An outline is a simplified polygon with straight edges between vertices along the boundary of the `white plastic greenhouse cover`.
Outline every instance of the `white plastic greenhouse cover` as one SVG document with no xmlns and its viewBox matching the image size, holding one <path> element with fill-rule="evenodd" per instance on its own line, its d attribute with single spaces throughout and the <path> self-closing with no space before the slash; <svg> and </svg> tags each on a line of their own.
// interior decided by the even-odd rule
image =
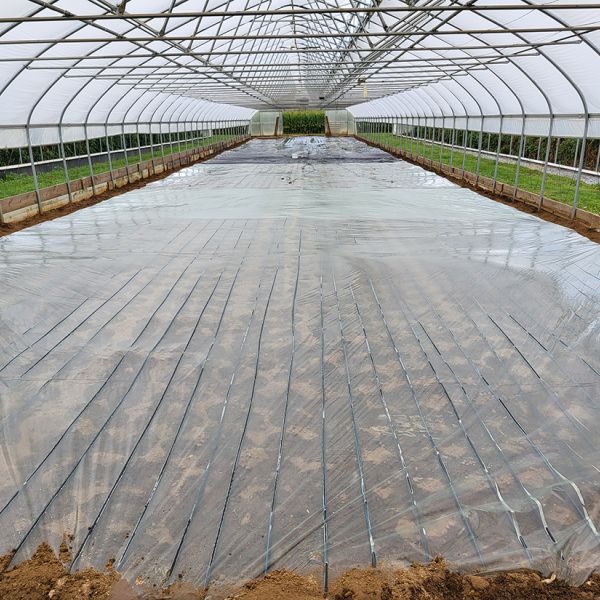
<svg viewBox="0 0 600 600">
<path fill-rule="evenodd" d="M 396 117 L 443 118 L 444 126 L 539 135 L 600 137 L 600 4 L 570 0 L 541 3 L 537 0 L 444 0 L 433 5 L 429 0 L 354 3 L 349 0 L 315 2 L 208 0 L 202 4 L 188 0 L 2 0 L 0 14 L 0 148 L 58 142 L 60 131 L 64 141 L 104 135 L 107 122 L 110 132 L 158 130 L 158 123 L 249 119 L 256 109 L 306 105 L 348 107 L 355 117 Z"/>
</svg>

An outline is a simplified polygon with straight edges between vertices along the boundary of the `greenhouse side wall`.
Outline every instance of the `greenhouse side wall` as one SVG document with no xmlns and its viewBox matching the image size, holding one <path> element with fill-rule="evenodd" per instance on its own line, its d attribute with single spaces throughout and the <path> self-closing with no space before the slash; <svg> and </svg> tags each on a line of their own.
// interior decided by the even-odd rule
<svg viewBox="0 0 600 600">
<path fill-rule="evenodd" d="M 534 127 L 528 126 L 525 120 L 516 133 L 509 128 L 497 130 L 485 127 L 480 116 L 470 128 L 466 118 L 459 128 L 455 118 L 384 117 L 356 118 L 356 138 L 450 178 L 509 201 L 520 201 L 539 210 L 543 209 L 560 217 L 579 222 L 593 229 L 600 229 L 600 139 L 559 136 L 550 130 L 544 135 Z"/>
<path fill-rule="evenodd" d="M 249 139 L 249 121 L 199 123 L 197 128 L 190 129 L 190 124 L 182 124 L 181 131 L 157 134 L 153 132 L 154 125 L 148 127 L 149 134 L 126 134 L 72 143 L 71 156 L 67 156 L 66 144 L 46 146 L 46 158 L 51 154 L 51 159 L 36 162 L 36 156 L 43 159 L 44 146 L 33 147 L 17 152 L 4 150 L 5 162 L 11 162 L 5 158 L 16 154 L 22 160 L 16 164 L 10 164 L 0 169 L 0 223 L 11 223 L 18 222 L 66 205 L 91 199 L 146 179 L 156 177 L 203 160 L 243 143 Z M 91 152 L 93 142 L 100 142 L 100 152 Z M 29 157 L 29 163 L 22 162 L 25 156 Z M 83 146 L 83 154 L 77 151 Z"/>
</svg>

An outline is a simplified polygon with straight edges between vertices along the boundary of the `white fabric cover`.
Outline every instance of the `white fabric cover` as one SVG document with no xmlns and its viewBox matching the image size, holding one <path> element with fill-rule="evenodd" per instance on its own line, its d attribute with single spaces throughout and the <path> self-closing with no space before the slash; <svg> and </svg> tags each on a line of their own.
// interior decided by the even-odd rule
<svg viewBox="0 0 600 600">
<path fill-rule="evenodd" d="M 546 134 L 551 119 L 556 136 L 583 136 L 588 122 L 588 137 L 600 137 L 600 29 L 600 12 L 591 1 L 562 0 L 555 6 L 543 0 L 483 0 L 468 10 L 450 11 L 457 3 L 442 0 L 443 12 L 396 12 L 360 14 L 256 15 L 243 14 L 177 17 L 68 20 L 38 20 L 44 17 L 116 14 L 120 2 L 104 0 L 2 0 L 0 18 L 27 17 L 23 22 L 0 22 L 0 147 L 25 146 L 29 127 L 32 144 L 56 143 L 61 125 L 65 141 L 85 138 L 104 134 L 104 123 L 117 126 L 110 131 L 158 131 L 157 123 L 180 122 L 187 128 L 200 121 L 248 121 L 257 109 L 278 109 L 294 103 L 349 108 L 355 118 L 384 116 L 458 119 L 467 115 L 469 128 L 483 127 L 489 130 L 520 134 L 523 116 L 527 116 L 526 130 L 535 135 Z M 201 5 L 193 0 L 127 0 L 126 14 L 173 12 L 272 10 L 290 8 L 289 0 L 271 0 L 250 5 L 243 0 L 208 0 Z M 350 0 L 328 3 L 295 2 L 293 8 L 353 7 Z M 422 35 L 376 36 L 393 30 L 430 32 Z M 490 5 L 523 5 L 521 10 L 490 10 Z M 384 0 L 379 7 L 407 7 L 401 0 Z M 343 33 L 373 33 L 372 38 L 343 37 Z M 355 61 L 350 71 L 335 61 Z M 318 49 L 339 49 L 339 53 L 318 53 Z M 289 39 L 272 35 L 299 35 L 305 37 Z M 425 0 L 416 0 L 415 6 L 426 6 Z M 194 41 L 175 38 L 195 35 Z M 532 10 L 532 6 L 544 4 L 543 10 Z M 162 33 L 171 39 L 158 39 Z"/>
</svg>

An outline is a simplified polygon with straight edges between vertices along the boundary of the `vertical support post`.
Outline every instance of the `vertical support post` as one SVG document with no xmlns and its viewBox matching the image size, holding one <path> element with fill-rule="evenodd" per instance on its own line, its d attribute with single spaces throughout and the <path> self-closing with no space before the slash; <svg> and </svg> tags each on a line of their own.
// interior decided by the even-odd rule
<svg viewBox="0 0 600 600">
<path fill-rule="evenodd" d="M 481 127 L 479 132 L 478 145 L 477 159 L 476 170 L 476 182 L 477 184 L 479 179 L 480 173 L 481 155 L 482 151 L 483 135 L 484 118 L 482 114 L 481 119 Z"/>
<path fill-rule="evenodd" d="M 580 191 L 581 178 L 585 160 L 585 154 L 589 125 L 589 115 L 586 110 L 584 126 L 584 130 L 581 142 L 580 157 L 578 170 L 577 174 L 575 191 L 571 218 L 574 218 L 577 210 Z"/>
<path fill-rule="evenodd" d="M 500 125 L 498 134 L 498 138 L 496 151 L 494 171 L 493 182 L 493 193 L 495 193 L 496 189 L 498 175 L 499 163 L 499 158 L 501 149 L 502 135 L 503 122 L 504 116 L 502 113 L 500 116 Z"/>
<path fill-rule="evenodd" d="M 432 165 L 433 163 L 434 149 L 434 145 L 436 132 L 435 121 L 435 117 L 433 117 L 432 133 L 431 138 L 431 142 L 430 161 Z"/>
<path fill-rule="evenodd" d="M 544 164 L 543 168 L 541 185 L 540 198 L 538 204 L 538 210 L 540 210 L 542 206 L 545 193 L 545 185 L 550 153 L 552 137 L 554 117 L 554 113 L 550 117 L 548 136 L 547 138 L 546 145 Z"/>
<path fill-rule="evenodd" d="M 30 126 L 28 124 L 26 127 L 26 133 L 28 149 L 29 156 L 34 184 L 34 188 L 36 197 L 36 201 L 38 206 L 38 214 L 42 214 L 41 196 L 40 194 L 39 183 L 35 163 L 31 138 Z"/>
<path fill-rule="evenodd" d="M 155 169 L 154 160 L 155 159 L 154 152 L 154 135 L 152 129 L 152 124 L 150 121 L 149 126 L 149 136 L 150 146 L 152 165 L 152 172 L 153 174 Z"/>
<path fill-rule="evenodd" d="M 517 192 L 520 174 L 520 170 L 523 153 L 526 137 L 524 134 L 525 126 L 525 117 L 523 117 L 523 125 L 520 137 L 515 177 L 513 193 L 513 202 L 516 198 Z"/>
<path fill-rule="evenodd" d="M 115 182 L 112 163 L 111 150 L 109 141 L 108 130 L 108 124 L 105 123 L 105 134 L 106 148 L 109 166 L 109 172 L 112 185 L 113 189 L 115 186 Z"/>
<path fill-rule="evenodd" d="M 170 121 L 168 122 L 169 140 L 169 145 L 171 153 L 172 169 L 174 166 L 174 148 L 173 139 L 172 126 L 172 122 Z"/>
<path fill-rule="evenodd" d="M 469 134 L 469 128 L 468 130 L 469 122 L 469 115 L 466 115 L 465 129 L 463 133 L 463 155 L 461 169 L 461 176 L 464 180 L 466 162 L 467 148 L 467 141 Z"/>
<path fill-rule="evenodd" d="M 62 160 L 63 168 L 67 190 L 69 202 L 70 204 L 73 200 L 71 186 L 66 158 L 62 130 L 62 126 L 59 122 L 58 126 L 59 138 L 59 148 Z"/>
<path fill-rule="evenodd" d="M 87 123 L 84 124 L 84 129 L 85 143 L 89 168 L 92 187 L 94 197 L 97 193 L 95 183 L 93 165 L 90 148 L 89 138 L 87 128 Z"/>
<path fill-rule="evenodd" d="M 160 145 L 162 160 L 163 168 L 163 172 L 166 171 L 166 165 L 164 147 L 164 140 L 162 130 L 162 122 L 159 122 L 159 135 Z"/>
<path fill-rule="evenodd" d="M 136 125 L 136 135 L 138 150 L 138 154 L 140 166 L 143 161 L 142 150 L 141 145 L 142 147 L 140 136 L 139 126 L 139 122 L 137 122 Z"/>
<path fill-rule="evenodd" d="M 128 154 L 125 133 L 125 127 L 123 122 L 122 124 L 122 136 L 123 152 L 125 161 L 125 165 L 128 184 L 132 182 L 130 180 L 129 167 Z"/>
<path fill-rule="evenodd" d="M 453 156 L 456 138 L 456 117 L 457 116 L 453 115 L 453 125 L 451 137 L 450 158 L 450 164 L 451 170 L 453 167 Z"/>
<path fill-rule="evenodd" d="M 440 167 L 443 163 L 443 151 L 445 144 L 445 117 L 442 117 L 442 121 L 441 136 L 439 152 L 439 159 Z"/>
<path fill-rule="evenodd" d="M 180 123 L 178 120 L 176 124 L 177 148 L 178 146 L 179 161 L 181 165 L 181 155 L 182 151 L 181 146 L 181 138 Z"/>
</svg>

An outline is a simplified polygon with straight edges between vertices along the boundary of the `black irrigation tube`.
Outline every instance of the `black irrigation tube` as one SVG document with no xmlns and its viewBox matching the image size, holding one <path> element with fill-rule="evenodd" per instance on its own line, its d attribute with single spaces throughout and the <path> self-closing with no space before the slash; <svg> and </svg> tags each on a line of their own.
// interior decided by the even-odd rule
<svg viewBox="0 0 600 600">
<path fill-rule="evenodd" d="M 489 319 L 505 338 L 540 382 L 545 390 L 554 400 L 565 417 L 578 429 L 583 430 L 581 433 L 582 437 L 593 450 L 597 450 L 597 446 L 590 440 L 586 434 L 591 432 L 578 418 L 573 416 L 564 405 L 553 390 L 546 384 L 544 380 L 511 338 L 485 309 L 480 305 L 481 309 Z"/>
<path fill-rule="evenodd" d="M 50 376 L 40 389 L 40 391 L 47 385 L 60 375 L 77 357 L 81 355 L 88 346 L 97 336 L 101 334 L 106 327 L 152 284 L 155 283 L 160 274 L 175 260 L 176 255 L 173 255 L 163 266 L 158 269 L 142 287 L 101 325 L 97 331 L 57 370 L 54 374 Z M 198 257 L 196 256 L 188 263 L 178 278 L 177 281 L 185 274 Z"/>
<path fill-rule="evenodd" d="M 43 360 L 46 356 L 66 339 L 92 316 L 105 305 L 114 297 L 127 286 L 128 283 L 140 273 L 143 269 L 138 269 L 136 273 L 118 289 L 112 295 L 89 314 L 80 322 L 64 337 L 58 342 L 40 358 L 35 362 L 29 366 L 27 370 L 21 374 L 21 377 L 27 373 Z M 77 309 L 75 309 L 51 329 L 24 350 L 14 357 L 0 369 L 0 373 L 4 369 L 27 350 L 31 348 L 45 337 L 54 329 L 70 316 Z M 188 244 L 204 230 L 208 224 L 208 223 L 191 239 L 184 246 Z M 159 272 L 167 266 L 173 259 L 173 258 L 169 261 L 161 268 Z M 169 245 L 169 241 L 163 248 Z M 86 299 L 81 304 L 85 303 Z"/>
<path fill-rule="evenodd" d="M 530 445 L 542 460 L 548 469 L 557 481 L 564 483 L 571 487 L 575 492 L 579 500 L 580 506 L 574 502 L 569 494 L 568 497 L 570 502 L 581 517 L 585 520 L 595 536 L 599 537 L 598 532 L 587 512 L 585 502 L 577 485 L 559 472 L 553 465 L 531 438 L 528 433 L 516 418 L 505 403 L 500 396 L 494 393 L 495 398 L 500 402 L 511 419 L 523 434 Z M 502 333 L 504 333 L 489 314 L 485 313 L 486 315 Z M 488 382 L 484 377 L 484 382 L 490 387 Z"/>
<path fill-rule="evenodd" d="M 25 371 L 20 374 L 20 378 L 26 375 L 41 362 L 55 349 L 67 339 L 84 323 L 89 320 L 89 318 L 98 312 L 103 307 L 122 290 L 123 290 L 130 281 L 140 273 L 142 272 L 142 269 L 138 269 L 134 275 L 120 288 L 105 301 L 102 303 L 95 309 L 82 321 L 70 331 L 40 357 L 31 364 Z"/>
<path fill-rule="evenodd" d="M 379 375 L 374 360 L 359 306 L 354 293 L 352 285 L 350 285 L 350 290 L 357 312 L 371 366 L 374 379 L 387 421 L 389 429 L 394 439 L 401 467 L 411 500 L 412 509 L 423 548 L 425 558 L 425 562 L 429 562 L 432 557 L 429 543 L 426 531 L 423 525 L 420 511 L 417 504 L 415 493 L 410 475 L 409 468 L 405 460 L 401 445 L 400 439 L 393 421 L 391 417 Z"/>
<path fill-rule="evenodd" d="M 569 419 L 575 420 L 587 433 L 591 433 L 588 427 L 582 423 L 577 418 L 570 414 L 567 408 L 554 391 L 549 386 L 544 379 L 533 366 L 528 359 L 525 360 L 532 371 L 538 378 L 546 390 L 555 398 L 555 402 L 558 404 L 565 416 L 570 415 Z M 520 328 L 545 351 L 552 361 L 564 375 L 568 379 L 575 385 L 577 385 L 568 372 L 563 369 L 556 360 L 551 352 L 523 325 L 511 314 L 507 313 L 508 315 L 517 325 Z M 590 396 L 584 388 L 582 388 L 583 393 L 593 404 L 596 400 Z M 598 446 L 586 437 L 586 441 L 596 450 Z"/>
<path fill-rule="evenodd" d="M 218 449 L 218 445 L 227 409 L 232 388 L 242 360 L 242 354 L 256 310 L 262 284 L 262 275 L 264 275 L 264 266 L 263 271 L 259 280 L 252 310 L 244 333 L 242 337 L 238 358 L 228 385 L 228 387 L 221 410 L 220 418 L 215 432 L 213 436 L 209 458 L 203 473 L 200 477 L 200 485 L 180 539 L 173 559 L 169 568 L 163 580 L 164 584 L 171 576 L 177 563 L 189 529 L 202 500 L 208 476 Z M 283 231 L 288 218 L 285 218 L 282 230 Z M 278 248 L 281 236 L 280 234 L 276 247 Z"/>
<path fill-rule="evenodd" d="M 322 557 L 323 569 L 323 585 L 324 593 L 328 594 L 329 578 L 328 545 L 329 545 L 328 532 L 328 509 L 327 486 L 326 459 L 326 406 L 325 383 L 325 360 L 324 356 L 325 352 L 324 320 L 323 307 L 323 278 L 321 272 L 319 285 L 320 307 L 320 340 L 321 344 L 320 353 L 320 372 L 321 394 L 321 459 L 322 481 L 322 512 L 323 516 L 322 521 L 322 541 L 323 553 Z"/>
<path fill-rule="evenodd" d="M 125 546 L 115 564 L 115 568 L 119 568 L 125 559 L 128 550 L 148 509 L 161 482 L 181 432 L 184 426 L 195 396 L 199 387 L 210 354 L 218 336 L 228 303 L 245 257 L 243 257 L 241 263 L 236 272 L 233 283 L 230 289 L 225 303 L 222 310 L 215 332 L 213 336 L 205 359 L 202 365 L 201 370 L 191 393 L 171 444 L 162 465 L 153 487 L 133 528 L 129 534 Z M 244 230 L 242 230 L 235 245 L 239 240 Z M 251 244 L 251 240 L 246 249 L 246 252 Z"/>
<path fill-rule="evenodd" d="M 481 565 L 485 565 L 476 537 L 455 489 L 451 478 L 424 416 L 412 382 L 403 361 L 386 319 L 380 302 L 372 282 L 369 277 L 369 283 L 380 313 L 387 334 L 399 364 L 401 367 L 404 378 L 408 384 L 411 391 L 411 395 L 415 404 L 429 441 L 435 454 L 442 471 L 446 479 L 455 504 L 460 515 L 470 540 L 473 546 L 478 559 Z"/>
<path fill-rule="evenodd" d="M 205 577 L 205 587 L 209 586 L 214 560 L 218 549 L 218 545 L 226 514 L 229 500 L 238 463 L 246 433 L 248 424 L 252 409 L 260 360 L 260 353 L 264 328 L 273 291 L 279 270 L 279 266 L 276 266 L 275 273 L 267 299 L 259 333 L 254 374 L 251 393 L 248 404 L 248 408 L 233 465 L 217 531 Z"/>
<path fill-rule="evenodd" d="M 556 481 L 564 483 L 573 488 L 577 496 L 581 506 L 574 502 L 570 494 L 567 497 L 570 503 L 577 512 L 587 523 L 595 537 L 600 537 L 595 526 L 588 515 L 584 500 L 576 484 L 564 476 L 552 464 L 537 445 L 531 438 L 525 429 L 516 418 L 502 399 L 492 388 L 477 366 L 467 354 L 462 347 L 451 330 L 447 327 L 439 314 L 429 301 L 430 307 L 435 314 L 438 320 L 447 330 L 458 348 L 469 364 L 484 383 L 494 399 L 500 403 L 510 418 L 525 437 L 528 443 L 534 450 L 545 465 Z M 480 334 L 494 354 L 499 362 L 502 362 L 483 333 L 476 327 Z M 498 327 L 491 317 L 479 303 L 475 300 L 481 311 Z M 556 543 L 555 539 L 546 523 L 545 530 L 549 537 Z M 441 356 L 439 349 L 435 345 L 421 324 L 424 332 L 429 338 L 437 352 Z M 541 414 L 537 416 L 541 419 Z M 534 404 L 534 409 L 537 410 Z"/>
<path fill-rule="evenodd" d="M 38 472 L 65 437 L 77 421 L 91 404 L 100 394 L 105 387 L 110 381 L 112 377 L 123 362 L 127 355 L 126 351 L 117 362 L 117 363 L 100 387 L 92 396 L 80 410 L 41 461 L 33 471 L 27 477 L 20 487 L 0 510 L 0 516 L 16 498 L 22 490 L 26 487 L 33 476 Z M 149 318 L 148 321 L 131 345 L 133 345 L 139 339 L 158 310 L 159 310 L 175 288 L 185 272 L 185 270 L 174 283 L 162 301 Z"/>
<path fill-rule="evenodd" d="M 511 475 L 528 500 L 532 503 L 536 510 L 543 529 L 554 545 L 557 541 L 550 529 L 546 520 L 543 507 L 538 498 L 530 492 L 514 470 L 511 462 L 506 456 L 503 450 L 482 418 L 476 405 L 466 393 L 465 397 L 482 427 L 504 462 Z M 424 326 L 421 324 L 422 329 L 446 365 L 453 374 L 455 379 L 461 388 L 463 388 L 456 375 L 450 367 L 437 348 Z M 466 312 L 460 303 L 458 304 L 471 321 L 476 330 L 485 342 L 486 341 L 481 332 L 473 320 Z M 493 349 L 491 349 L 498 360 L 500 362 L 499 358 Z M 479 377 L 483 380 L 483 376 L 479 373 Z M 447 327 L 448 331 L 451 330 Z"/>
<path fill-rule="evenodd" d="M 164 302 L 168 297 L 183 275 L 187 270 L 192 263 L 199 258 L 199 255 L 210 240 L 215 235 L 213 234 L 210 239 L 206 241 L 200 250 L 199 250 L 194 258 L 180 275 L 177 279 L 175 283 L 171 288 L 159 306 L 152 314 L 150 318 L 140 333 L 130 345 L 130 347 L 134 345 L 138 340 L 149 324 L 152 317 L 156 314 L 157 310 L 161 307 Z M 124 308 L 148 286 L 151 282 L 155 280 L 159 273 L 165 268 L 175 259 L 177 255 L 174 255 L 166 264 L 158 270 L 147 284 L 146 284 L 129 300 L 118 312 Z M 51 378 L 47 379 L 45 383 L 40 387 L 37 393 L 39 394 L 39 392 L 57 376 L 69 363 L 76 356 L 81 352 L 83 348 L 82 348 L 73 356 L 69 359 L 68 360 Z M 193 236 L 193 238 L 184 244 L 184 248 L 187 245 L 201 233 L 207 227 L 208 223 L 206 224 L 198 233 Z M 85 321 L 80 322 L 78 326 L 75 329 L 75 330 L 88 319 L 90 315 L 83 320 Z M 94 336 L 98 334 L 107 324 L 108 323 L 107 321 Z M 125 357 L 125 355 L 123 355 L 119 361 L 118 366 L 117 364 L 117 368 L 119 365 Z M 89 404 L 89 402 L 84 406 L 84 410 L 86 409 Z M 111 374 L 109 377 L 113 375 L 116 369 L 111 372 Z M 102 387 L 104 387 L 104 386 L 107 382 L 104 383 Z M 1 514 L 3 509 L 1 511 L 0 509 L 0 514 Z M 79 415 L 75 418 L 77 418 L 81 415 Z M 39 339 L 41 339 L 45 336 L 41 336 L 43 337 Z M 89 343 L 90 339 L 87 343 Z M 70 427 L 73 423 L 71 423 Z M 216 248 L 215 251 L 216 253 Z M 117 314 L 119 313 L 114 313 Z M 114 314 L 113 317 L 115 316 Z M 111 319 L 112 321 L 112 316 Z"/>
<path fill-rule="evenodd" d="M 95 442 L 105 430 L 106 427 L 131 391 L 137 381 L 139 376 L 154 350 L 163 339 L 188 299 L 191 295 L 191 291 L 188 296 L 165 331 L 147 355 L 124 395 L 114 408 L 102 426 L 94 436 L 92 440 L 66 477 L 51 497 L 25 534 L 15 549 L 11 560 L 10 565 L 23 545 L 44 515 L 51 504 L 54 500 L 64 488 L 79 466 L 83 461 L 89 451 Z M 221 273 L 201 313 L 201 316 L 213 295 L 222 276 Z M 150 419 L 150 423 L 164 398 L 164 393 L 156 407 Z M 200 322 L 199 318 L 193 331 L 195 331 Z M 177 364 L 180 364 L 181 356 Z"/>
<path fill-rule="evenodd" d="M 0 372 L 2 370 L 25 352 L 34 344 L 38 343 L 48 335 L 61 324 L 67 319 L 75 312 L 86 302 L 91 298 L 86 297 L 72 309 L 49 329 L 31 344 L 29 344 L 21 351 L 10 359 L 9 362 L 0 368 Z M 40 323 L 38 322 L 30 327 L 21 334 L 26 335 L 34 327 Z"/>
<path fill-rule="evenodd" d="M 21 377 L 27 373 L 49 354 L 53 349 L 66 339 L 82 324 L 86 321 L 106 304 L 129 284 L 141 271 L 139 268 L 132 276 L 102 303 L 88 315 L 73 329 L 58 342 L 23 373 L 21 373 Z M 0 369 L 1 372 L 26 351 L 32 348 L 55 328 L 66 319 L 69 315 L 40 338 L 14 357 Z"/>
<path fill-rule="evenodd" d="M 460 415 L 445 386 L 439 377 L 437 371 L 429 357 L 418 334 L 406 313 L 401 309 L 410 328 L 413 335 L 416 340 L 425 359 L 429 365 L 447 401 L 472 452 L 484 473 L 487 482 L 490 489 L 495 495 L 506 513 L 515 533 L 518 541 L 524 551 L 531 566 L 532 564 L 532 556 L 528 546 L 521 532 L 516 515 L 515 511 L 505 500 L 500 491 L 498 484 L 479 453 L 467 432 L 465 428 Z M 472 401 L 467 391 L 448 362 L 446 361 L 420 321 L 417 322 L 429 340 L 435 350 L 452 375 L 467 401 L 472 405 Z"/>
<path fill-rule="evenodd" d="M 151 417 L 127 459 L 109 493 L 106 497 L 97 516 L 90 527 L 88 527 L 86 535 L 78 550 L 73 555 L 73 559 L 70 567 L 71 573 L 76 564 L 108 504 L 145 434 L 148 430 L 174 379 L 180 364 L 197 330 L 205 310 L 213 296 L 216 285 L 207 302 L 201 311 L 195 326 L 180 356 L 157 405 Z M 155 484 L 150 496 L 151 499 L 159 484 L 191 406 L 215 342 L 240 271 L 241 264 L 237 270 L 233 279 L 221 311 L 219 319 L 204 359 L 201 365 L 200 372 L 187 402 L 185 410 Z M 138 525 L 148 505 L 149 501 L 145 506 L 141 516 L 136 525 Z M 217 282 L 217 287 L 221 278 L 221 274 Z M 129 539 L 133 539 L 133 532 Z"/>
<path fill-rule="evenodd" d="M 73 356 L 71 356 L 68 360 L 52 377 L 49 381 L 60 375 L 61 371 L 67 367 L 84 349 L 88 345 L 124 310 L 152 283 L 154 283 L 159 274 L 177 258 L 180 254 L 174 254 L 150 279 L 145 285 L 141 288 L 98 329 Z M 225 221 L 223 221 L 219 227 L 212 233 L 185 268 L 182 274 L 184 274 L 194 262 L 200 258 L 200 254 L 221 228 Z M 206 227 L 205 225 L 192 239 L 195 239 Z M 189 240 L 184 246 L 191 242 L 193 240 Z M 215 249 L 215 254 L 220 245 Z M 133 342 L 135 343 L 139 337 Z"/>
<path fill-rule="evenodd" d="M 301 259 L 302 241 L 302 228 L 299 237 L 296 276 L 291 309 L 291 334 L 292 340 L 290 362 L 288 372 L 287 382 L 280 437 L 279 436 L 278 452 L 273 487 L 272 498 L 270 508 L 265 555 L 264 573 L 266 574 L 270 567 L 270 559 L 271 541 L 276 503 L 278 485 L 284 445 L 285 441 L 286 428 L 293 369 L 296 349 L 295 330 L 295 321 L 296 303 L 299 279 Z"/>
<path fill-rule="evenodd" d="M 518 541 L 524 550 L 531 566 L 532 557 L 528 546 L 521 532 L 514 509 L 506 502 L 495 479 L 492 475 L 466 430 L 461 417 L 446 387 L 441 380 L 423 345 L 421 340 L 411 321 L 411 318 L 417 322 L 429 340 L 435 350 L 452 375 L 456 383 L 471 406 L 473 403 L 467 391 L 452 368 L 442 355 L 437 346 L 429 335 L 421 322 L 417 320 L 409 309 L 409 315 L 402 307 L 402 302 L 397 303 L 405 319 L 408 324 L 413 336 L 416 340 L 423 355 L 434 375 L 447 401 L 472 452 L 483 471 L 490 489 L 495 495 L 505 511 L 512 526 Z"/>
<path fill-rule="evenodd" d="M 356 420 L 347 352 L 346 343 L 342 320 L 335 276 L 332 269 L 332 276 L 333 286 L 337 309 L 338 322 L 341 338 L 341 345 L 343 353 L 348 396 L 354 440 L 355 460 L 359 475 L 364 517 L 367 531 L 371 560 L 371 566 L 376 568 L 377 562 L 374 535 L 370 517 L 364 474 L 361 445 Z"/>
</svg>

